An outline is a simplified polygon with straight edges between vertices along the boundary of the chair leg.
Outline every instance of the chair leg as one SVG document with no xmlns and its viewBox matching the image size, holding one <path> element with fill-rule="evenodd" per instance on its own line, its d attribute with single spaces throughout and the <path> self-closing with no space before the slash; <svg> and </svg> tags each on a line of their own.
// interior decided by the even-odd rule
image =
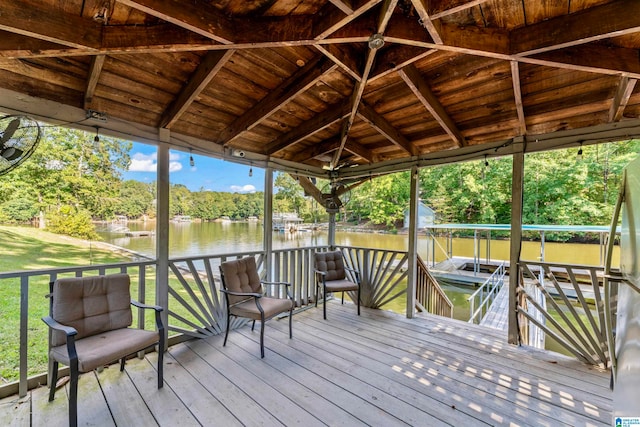
<svg viewBox="0 0 640 427">
<path fill-rule="evenodd" d="M 69 398 L 69 423 L 70 427 L 77 427 L 77 396 L 79 375 L 78 368 L 78 364 L 77 359 L 74 364 L 72 361 L 70 368 Z"/>
<path fill-rule="evenodd" d="M 164 388 L 163 387 L 163 371 L 164 343 L 162 339 L 158 347 L 158 363 L 157 367 L 158 375 L 158 389 Z"/>
<path fill-rule="evenodd" d="M 292 326 L 293 304 L 291 310 L 290 308 L 289 323 L 289 331 L 290 339 L 292 339 Z"/>
<path fill-rule="evenodd" d="M 251 331 L 253 332 L 254 330 L 255 324 L 255 320 L 253 320 L 252 325 Z"/>
<path fill-rule="evenodd" d="M 50 384 L 49 401 L 53 401 L 55 396 L 57 379 L 58 371 L 58 362 L 54 360 L 53 364 L 50 378 L 49 379 Z"/>
<path fill-rule="evenodd" d="M 227 316 L 226 329 L 224 341 L 223 343 L 223 347 L 227 345 L 226 344 L 228 336 L 230 324 L 230 315 L 227 309 Z"/>
<path fill-rule="evenodd" d="M 344 293 L 345 293 L 343 290 L 341 297 L 341 304 L 344 304 Z"/>
<path fill-rule="evenodd" d="M 265 321 L 263 317 L 261 321 L 260 341 L 261 354 L 261 358 L 264 358 L 264 331 Z"/>
<path fill-rule="evenodd" d="M 326 305 L 327 307 L 326 300 L 326 287 L 324 287 L 323 290 L 323 317 L 325 321 L 326 319 Z"/>
<path fill-rule="evenodd" d="M 319 292 L 319 287 L 316 283 L 315 296 L 315 306 L 316 308 L 318 304 Z"/>
<path fill-rule="evenodd" d="M 125 363 L 126 357 L 122 357 L 120 361 L 120 371 L 123 372 L 125 367 Z"/>
<path fill-rule="evenodd" d="M 361 293 L 361 289 L 360 285 L 358 285 L 357 300 L 357 314 L 360 315 L 360 303 Z"/>
</svg>

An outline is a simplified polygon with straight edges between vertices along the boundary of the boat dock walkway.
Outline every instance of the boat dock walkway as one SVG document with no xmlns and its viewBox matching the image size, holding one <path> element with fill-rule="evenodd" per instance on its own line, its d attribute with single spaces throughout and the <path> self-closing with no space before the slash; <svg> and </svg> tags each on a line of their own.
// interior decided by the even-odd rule
<svg viewBox="0 0 640 427">
<path fill-rule="evenodd" d="M 504 331 L 507 331 L 508 323 L 508 313 L 509 291 L 509 285 L 507 281 L 502 287 L 496 296 L 493 302 L 479 324 L 483 326 Z"/>
</svg>

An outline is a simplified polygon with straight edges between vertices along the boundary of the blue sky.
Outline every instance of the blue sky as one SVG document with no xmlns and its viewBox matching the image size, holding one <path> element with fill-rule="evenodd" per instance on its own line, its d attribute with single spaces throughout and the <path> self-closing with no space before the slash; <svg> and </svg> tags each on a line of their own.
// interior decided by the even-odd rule
<svg viewBox="0 0 640 427">
<path fill-rule="evenodd" d="M 170 183 L 175 184 L 183 184 L 192 191 L 197 191 L 201 189 L 222 192 L 251 192 L 264 190 L 264 169 L 253 167 L 253 175 L 249 178 L 249 166 L 242 165 L 231 162 L 193 154 L 195 166 L 191 168 L 188 152 L 170 150 Z M 152 182 L 156 180 L 157 155 L 157 146 L 148 145 L 134 142 L 130 152 L 131 160 L 129 171 L 125 172 L 123 178 L 145 182 Z"/>
</svg>

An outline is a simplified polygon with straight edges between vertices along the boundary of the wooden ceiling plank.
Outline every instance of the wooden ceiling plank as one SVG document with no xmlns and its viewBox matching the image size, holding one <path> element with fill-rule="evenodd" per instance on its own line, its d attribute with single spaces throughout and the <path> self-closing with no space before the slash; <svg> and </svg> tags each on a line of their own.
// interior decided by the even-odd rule
<svg viewBox="0 0 640 427">
<path fill-rule="evenodd" d="M 521 83 L 520 81 L 519 66 L 517 61 L 511 61 L 511 71 L 513 86 L 515 102 L 518 117 L 519 129 L 519 135 L 526 135 L 526 123 L 522 99 Z"/>
<path fill-rule="evenodd" d="M 326 155 L 337 149 L 340 143 L 339 137 L 333 137 L 312 145 L 300 151 L 291 158 L 290 160 L 294 162 L 306 163 L 308 161 L 316 157 Z"/>
<path fill-rule="evenodd" d="M 311 119 L 301 124 L 291 131 L 283 135 L 268 145 L 265 150 L 265 154 L 272 155 L 326 128 L 348 116 L 349 112 L 349 103 L 345 102 L 340 106 L 332 106 L 323 112 L 315 116 Z"/>
<path fill-rule="evenodd" d="M 394 45 L 380 53 L 377 57 L 374 67 L 370 75 L 369 82 L 374 81 L 391 73 L 395 72 L 408 65 L 416 62 L 438 51 L 436 49 L 426 50 L 424 48 L 404 45 Z"/>
<path fill-rule="evenodd" d="M 621 120 L 625 109 L 637 82 L 637 79 L 630 79 L 624 75 L 620 79 L 609 113 L 609 122 L 616 122 Z"/>
<path fill-rule="evenodd" d="M 90 109 L 97 85 L 105 60 L 105 55 L 97 55 L 91 58 L 91 63 L 89 69 L 89 75 L 87 81 L 87 86 L 85 91 L 84 104 L 84 109 Z"/>
<path fill-rule="evenodd" d="M 596 6 L 574 13 L 553 18 L 516 29 L 511 32 L 510 41 L 513 54 L 524 56 L 555 50 L 636 32 L 640 31 L 640 3 L 636 0 L 620 0 Z"/>
<path fill-rule="evenodd" d="M 433 11 L 430 15 L 431 20 L 435 20 L 454 14 L 462 12 L 473 7 L 481 5 L 489 0 L 458 0 L 450 3 L 447 8 L 443 10 Z"/>
<path fill-rule="evenodd" d="M 638 49 L 634 49 L 597 44 L 590 44 L 588 45 L 576 46 L 556 51 L 545 53 L 525 58 L 527 59 L 541 60 L 549 64 L 557 64 L 557 68 L 561 68 L 590 71 L 602 74 L 618 75 L 622 74 L 627 75 L 631 74 L 640 75 L 640 57 Z"/>
<path fill-rule="evenodd" d="M 80 16 L 62 13 L 57 9 L 50 8 L 40 2 L 34 2 L 25 7 L 22 3 L 11 0 L 0 0 L 0 30 L 6 31 L 70 47 L 94 50 L 100 47 L 102 25 L 97 23 L 90 23 Z"/>
<path fill-rule="evenodd" d="M 413 65 L 409 65 L 398 72 L 401 77 L 420 101 L 453 140 L 459 148 L 466 145 L 465 138 L 445 110 L 422 77 L 417 69 Z"/>
<path fill-rule="evenodd" d="M 432 38 L 435 44 L 443 44 L 443 41 L 439 31 L 439 23 L 434 23 L 431 18 L 429 14 L 428 4 L 428 0 L 411 0 L 414 7 L 420 18 L 421 22 L 424 27 L 428 32 Z"/>
<path fill-rule="evenodd" d="M 415 156 L 419 154 L 417 148 L 382 116 L 376 112 L 364 102 L 361 102 L 358 111 L 359 116 L 378 132 L 395 145 L 401 148 L 409 154 Z"/>
<path fill-rule="evenodd" d="M 212 51 L 207 53 L 183 89 L 177 97 L 163 114 L 159 126 L 161 128 L 166 128 L 170 129 L 191 105 L 232 56 L 236 52 L 233 50 L 225 51 Z"/>
<path fill-rule="evenodd" d="M 161 19 L 183 28 L 214 40 L 223 44 L 228 44 L 234 41 L 236 30 L 235 23 L 213 7 L 206 7 L 204 3 L 184 2 L 177 2 L 169 0 L 118 0 L 118 2 L 130 7 Z"/>
<path fill-rule="evenodd" d="M 270 92 L 260 101 L 251 108 L 244 114 L 240 116 L 222 132 L 217 143 L 227 146 L 232 140 L 243 132 L 251 129 L 267 117 L 268 117 L 284 105 L 316 83 L 326 74 L 334 71 L 338 67 L 323 56 L 319 55 L 313 60 L 308 62 L 304 67 L 300 68 L 279 86 Z"/>
<path fill-rule="evenodd" d="M 344 150 L 347 151 L 364 159 L 369 163 L 373 163 L 377 161 L 377 157 L 372 151 L 361 144 L 357 142 L 352 139 L 348 139 L 345 144 Z"/>
</svg>

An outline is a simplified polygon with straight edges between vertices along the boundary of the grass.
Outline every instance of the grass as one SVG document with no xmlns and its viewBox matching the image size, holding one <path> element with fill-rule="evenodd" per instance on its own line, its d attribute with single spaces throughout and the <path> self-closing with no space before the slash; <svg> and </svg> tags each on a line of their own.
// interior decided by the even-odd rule
<svg viewBox="0 0 640 427">
<path fill-rule="evenodd" d="M 98 244 L 27 227 L 0 226 L 0 272 L 105 264 L 130 261 L 129 257 L 102 247 Z M 7 279 L 0 281 L 0 340 L 0 379 L 1 383 L 17 380 L 19 372 L 19 358 L 20 284 L 19 279 Z M 47 330 L 40 318 L 48 313 L 48 301 L 44 297 L 48 292 L 48 276 L 30 281 L 29 288 L 28 333 L 29 359 L 28 373 L 32 375 L 46 371 L 47 361 Z"/>
</svg>

